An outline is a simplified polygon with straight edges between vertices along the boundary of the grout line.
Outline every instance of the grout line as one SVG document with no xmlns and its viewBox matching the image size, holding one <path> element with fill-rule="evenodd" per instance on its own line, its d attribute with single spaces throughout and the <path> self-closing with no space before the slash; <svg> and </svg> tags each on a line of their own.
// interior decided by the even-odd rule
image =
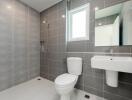
<svg viewBox="0 0 132 100">
<path fill-rule="evenodd" d="M 128 100 L 131 100 L 131 98 L 125 97 L 118 94 L 114 94 L 107 91 L 103 91 L 105 92 L 109 94 L 110 94 L 121 97 L 122 98 L 124 98 Z"/>
<path fill-rule="evenodd" d="M 130 48 L 131 58 L 132 56 L 132 48 Z"/>
<path fill-rule="evenodd" d="M 121 83 L 128 85 L 131 85 L 132 87 L 132 83 L 120 81 L 118 82 Z"/>
<path fill-rule="evenodd" d="M 94 54 L 92 53 L 97 54 L 95 53 L 100 54 L 111 54 L 107 52 L 64 52 L 67 53 L 78 53 L 87 54 L 85 53 L 90 54 Z M 112 53 L 112 54 L 121 54 L 125 55 L 126 54 L 132 54 L 132 53 Z"/>
<path fill-rule="evenodd" d="M 102 78 L 100 77 L 95 76 L 95 75 L 83 74 L 82 75 L 84 76 L 94 78 L 103 80 L 105 83 L 105 79 L 104 74 Z M 94 73 L 93 70 L 92 73 Z"/>
<path fill-rule="evenodd" d="M 105 83 L 104 85 L 105 81 L 105 74 L 106 70 L 103 74 L 103 96 L 104 100 L 105 100 L 104 94 L 105 96 L 104 92 L 105 88 Z"/>
</svg>

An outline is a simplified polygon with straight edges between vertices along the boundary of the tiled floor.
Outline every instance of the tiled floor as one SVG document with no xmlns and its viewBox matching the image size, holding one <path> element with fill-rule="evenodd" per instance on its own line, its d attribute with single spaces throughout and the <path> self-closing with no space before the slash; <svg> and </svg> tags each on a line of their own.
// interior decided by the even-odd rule
<svg viewBox="0 0 132 100">
<path fill-rule="evenodd" d="M 54 83 L 48 80 L 41 78 L 39 77 L 32 80 L 16 86 L 6 90 L 2 92 L 0 92 L 0 100 L 59 100 L 59 97 L 57 93 L 56 92 L 54 85 Z M 88 99 L 84 98 L 84 95 L 89 93 L 82 92 L 84 91 L 76 90 L 75 90 L 74 94 L 72 96 L 72 100 L 105 100 L 101 98 L 91 94 L 88 95 L 90 95 L 90 99 Z M 39 78 L 42 79 L 40 80 L 36 80 Z"/>
</svg>

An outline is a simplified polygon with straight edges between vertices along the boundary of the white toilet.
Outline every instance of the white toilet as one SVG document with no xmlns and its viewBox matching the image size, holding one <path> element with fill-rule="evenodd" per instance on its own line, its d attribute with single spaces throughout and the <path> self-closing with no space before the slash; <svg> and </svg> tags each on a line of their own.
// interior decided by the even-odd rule
<svg viewBox="0 0 132 100">
<path fill-rule="evenodd" d="M 81 75 L 82 71 L 82 58 L 74 57 L 70 57 L 68 58 L 67 59 L 67 63 L 68 73 L 63 74 L 59 76 L 55 79 L 55 87 L 57 91 L 61 98 L 59 99 L 62 100 L 70 100 L 71 93 L 73 92 L 74 88 L 75 84 L 76 85 L 79 75 Z"/>
</svg>

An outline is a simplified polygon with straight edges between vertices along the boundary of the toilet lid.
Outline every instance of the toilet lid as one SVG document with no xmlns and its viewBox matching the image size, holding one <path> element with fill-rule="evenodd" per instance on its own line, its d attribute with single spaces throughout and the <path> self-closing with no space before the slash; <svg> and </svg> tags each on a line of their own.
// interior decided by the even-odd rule
<svg viewBox="0 0 132 100">
<path fill-rule="evenodd" d="M 69 84 L 73 82 L 77 79 L 77 76 L 75 75 L 68 74 L 65 74 L 58 76 L 55 81 L 56 84 L 61 85 L 65 85 Z"/>
</svg>

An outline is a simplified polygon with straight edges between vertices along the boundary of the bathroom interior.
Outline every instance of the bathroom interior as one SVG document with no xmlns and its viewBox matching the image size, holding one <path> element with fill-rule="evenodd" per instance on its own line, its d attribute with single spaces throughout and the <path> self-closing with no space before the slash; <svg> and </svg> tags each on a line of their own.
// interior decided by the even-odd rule
<svg viewBox="0 0 132 100">
<path fill-rule="evenodd" d="M 0 100 L 132 100 L 132 0 L 0 0 L 0 70 Z"/>
</svg>

